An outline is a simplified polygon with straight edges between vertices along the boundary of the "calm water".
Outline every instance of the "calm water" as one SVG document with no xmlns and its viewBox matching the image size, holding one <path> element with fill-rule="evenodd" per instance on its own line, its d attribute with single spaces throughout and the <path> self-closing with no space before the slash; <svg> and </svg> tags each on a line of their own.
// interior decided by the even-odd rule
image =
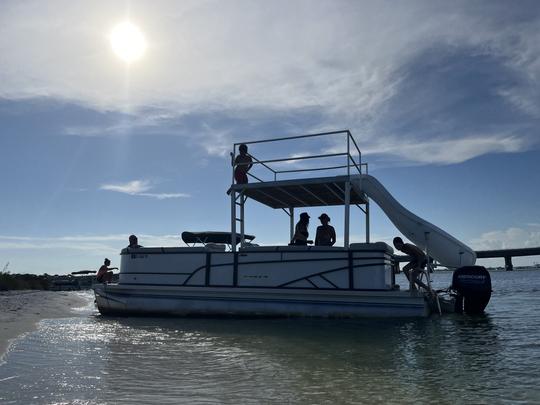
<svg viewBox="0 0 540 405">
<path fill-rule="evenodd" d="M 102 318 L 90 306 L 74 318 L 42 321 L 38 330 L 16 341 L 0 367 L 0 403 L 88 404 L 187 403 L 295 403 L 318 404 L 375 403 L 540 403 L 540 271 L 492 272 L 494 293 L 486 317 L 448 316 L 417 320 L 341 320 L 285 319 L 280 320 L 117 318 Z M 438 273 L 437 285 L 448 286 L 450 273 Z"/>
</svg>

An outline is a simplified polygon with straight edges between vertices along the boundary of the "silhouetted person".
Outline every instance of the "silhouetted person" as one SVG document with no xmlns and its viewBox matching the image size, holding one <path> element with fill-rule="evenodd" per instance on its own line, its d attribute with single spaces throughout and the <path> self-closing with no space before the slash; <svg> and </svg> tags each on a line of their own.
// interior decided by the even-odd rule
<svg viewBox="0 0 540 405">
<path fill-rule="evenodd" d="M 234 174 L 235 180 L 237 184 L 244 184 L 248 183 L 248 178 L 247 174 L 253 165 L 251 156 L 247 154 L 249 148 L 244 144 L 240 144 L 239 149 L 240 154 L 236 157 L 234 163 L 235 167 Z"/>
<path fill-rule="evenodd" d="M 315 246 L 333 246 L 336 241 L 336 235 L 335 230 L 333 226 L 329 225 L 330 217 L 324 212 L 318 219 L 320 220 L 322 225 L 318 226 L 316 231 Z"/>
<path fill-rule="evenodd" d="M 404 243 L 400 237 L 395 237 L 393 240 L 394 247 L 398 250 L 408 255 L 412 259 L 402 270 L 409 281 L 411 289 L 416 290 L 416 284 L 429 291 L 429 287 L 418 279 L 418 277 L 422 272 L 427 263 L 427 258 L 425 254 L 421 249 L 414 245 L 409 243 Z"/>
<path fill-rule="evenodd" d="M 118 268 L 117 267 L 113 267 L 109 268 L 110 263 L 111 263 L 109 259 L 105 257 L 104 264 L 100 268 L 97 273 L 96 278 L 98 282 L 102 282 L 103 283 L 112 281 L 113 274 L 112 270 L 118 270 Z"/>
<path fill-rule="evenodd" d="M 131 248 L 141 248 L 142 246 L 138 244 L 138 240 L 137 236 L 132 234 L 132 235 L 129 236 L 129 245 L 126 247 Z"/>
<path fill-rule="evenodd" d="M 290 245 L 307 245 L 308 243 L 309 232 L 308 231 L 309 220 L 310 216 L 305 212 L 300 214 L 300 219 L 295 227 L 295 232 L 292 240 Z"/>
</svg>

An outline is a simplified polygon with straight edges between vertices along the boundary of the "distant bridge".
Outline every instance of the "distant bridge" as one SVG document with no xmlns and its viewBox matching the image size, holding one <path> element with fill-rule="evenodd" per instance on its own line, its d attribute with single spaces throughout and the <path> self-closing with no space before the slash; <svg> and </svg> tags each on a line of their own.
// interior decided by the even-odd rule
<svg viewBox="0 0 540 405">
<path fill-rule="evenodd" d="M 513 270 L 512 257 L 533 256 L 540 255 L 540 247 L 534 247 L 532 248 L 501 249 L 495 250 L 490 250 L 476 251 L 477 258 L 504 258 L 505 262 L 505 268 L 508 272 Z M 410 261 L 412 259 L 408 256 L 403 256 L 397 256 L 397 260 L 400 262 Z"/>
<path fill-rule="evenodd" d="M 513 270 L 512 258 L 522 256 L 533 256 L 540 255 L 540 247 L 536 247 L 532 248 L 505 249 L 493 250 L 476 251 L 477 258 L 504 258 L 505 262 L 505 268 L 508 272 Z"/>
</svg>

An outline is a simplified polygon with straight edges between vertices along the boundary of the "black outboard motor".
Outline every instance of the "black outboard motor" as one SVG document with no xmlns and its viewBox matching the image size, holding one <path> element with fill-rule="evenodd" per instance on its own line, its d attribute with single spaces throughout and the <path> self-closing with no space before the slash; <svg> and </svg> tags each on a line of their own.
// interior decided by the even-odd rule
<svg viewBox="0 0 540 405">
<path fill-rule="evenodd" d="M 492 290 L 490 274 L 484 266 L 466 266 L 454 270 L 451 288 L 456 294 L 455 313 L 482 314 L 490 299 Z"/>
</svg>

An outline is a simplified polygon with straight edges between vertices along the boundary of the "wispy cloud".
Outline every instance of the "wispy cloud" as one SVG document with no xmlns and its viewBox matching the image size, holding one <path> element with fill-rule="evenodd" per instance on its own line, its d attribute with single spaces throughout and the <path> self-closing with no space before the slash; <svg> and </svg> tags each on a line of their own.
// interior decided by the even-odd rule
<svg viewBox="0 0 540 405">
<path fill-rule="evenodd" d="M 124 183 L 108 184 L 104 184 L 100 186 L 100 190 L 112 191 L 126 194 L 136 196 L 141 196 L 155 198 L 159 200 L 169 199 L 176 198 L 187 198 L 191 196 L 185 193 L 152 193 L 146 192 L 153 188 L 152 182 L 148 180 L 134 180 Z"/>
<path fill-rule="evenodd" d="M 107 235 L 72 235 L 52 237 L 16 236 L 4 235 L 0 235 L 0 249 L 9 250 L 60 250 L 67 249 L 99 254 L 117 254 L 121 248 L 127 246 L 128 242 L 128 234 L 111 234 Z M 160 235 L 138 234 L 139 242 L 145 246 L 181 246 L 183 243 L 178 235 Z"/>
<path fill-rule="evenodd" d="M 414 162 L 451 164 L 492 152 L 515 152 L 538 146 L 536 130 L 540 113 L 540 45 L 536 35 L 540 12 L 537 1 L 518 8 L 501 2 L 450 2 L 411 1 L 406 3 L 347 1 L 246 2 L 186 1 L 162 1 L 157 9 L 149 0 L 131 4 L 130 17 L 145 33 L 149 42 L 147 57 L 131 67 L 128 74 L 110 50 L 106 36 L 114 24 L 126 14 L 123 2 L 93 1 L 91 7 L 60 0 L 52 8 L 44 2 L 14 2 L 2 6 L 0 48 L 4 63 L 0 71 L 0 96 L 9 99 L 49 98 L 82 105 L 106 115 L 113 111 L 121 116 L 102 126 L 75 123 L 64 128 L 65 134 L 87 136 L 144 134 L 154 129 L 159 133 L 184 136 L 211 155 L 226 156 L 232 136 L 266 130 L 270 118 L 289 133 L 347 126 L 360 138 L 362 149 Z M 396 153 L 383 145 L 390 145 L 408 153 Z"/>
<path fill-rule="evenodd" d="M 471 245 L 474 249 L 479 250 L 507 249 L 514 248 L 540 247 L 540 230 L 515 227 L 502 230 L 496 230 L 484 233 L 478 238 L 471 240 Z"/>
</svg>

